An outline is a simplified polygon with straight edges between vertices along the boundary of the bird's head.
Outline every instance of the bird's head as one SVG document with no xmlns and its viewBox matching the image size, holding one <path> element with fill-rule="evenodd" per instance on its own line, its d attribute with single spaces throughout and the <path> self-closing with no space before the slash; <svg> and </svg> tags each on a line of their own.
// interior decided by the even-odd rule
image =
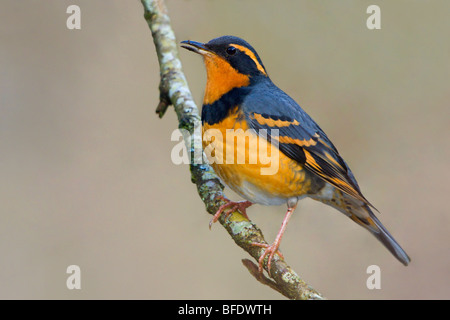
<svg viewBox="0 0 450 320">
<path fill-rule="evenodd" d="M 253 47 L 243 39 L 233 36 L 223 36 L 204 43 L 189 40 L 181 42 L 183 48 L 190 50 L 203 56 L 207 73 L 207 83 L 205 95 L 205 104 L 213 102 L 232 89 L 237 87 L 248 86 L 251 82 L 251 80 L 260 77 L 267 77 L 267 73 L 263 64 L 257 53 Z"/>
</svg>

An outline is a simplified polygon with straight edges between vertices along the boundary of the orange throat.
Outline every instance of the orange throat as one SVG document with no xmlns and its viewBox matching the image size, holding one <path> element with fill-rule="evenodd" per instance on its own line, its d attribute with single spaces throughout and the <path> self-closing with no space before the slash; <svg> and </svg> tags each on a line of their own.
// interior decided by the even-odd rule
<svg viewBox="0 0 450 320">
<path fill-rule="evenodd" d="M 203 104 L 211 104 L 218 100 L 226 93 L 235 88 L 246 86 L 250 84 L 250 80 L 248 76 L 240 73 L 229 64 L 225 59 L 213 54 L 204 54 L 204 60 L 207 72 L 207 82 Z"/>
</svg>

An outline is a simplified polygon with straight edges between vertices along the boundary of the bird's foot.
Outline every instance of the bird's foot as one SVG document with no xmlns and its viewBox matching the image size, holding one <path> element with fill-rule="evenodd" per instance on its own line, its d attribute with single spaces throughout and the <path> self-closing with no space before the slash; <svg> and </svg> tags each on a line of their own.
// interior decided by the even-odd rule
<svg viewBox="0 0 450 320">
<path fill-rule="evenodd" d="M 234 202 L 229 200 L 222 197 L 220 197 L 224 200 L 228 202 L 221 206 L 219 208 L 211 220 L 210 219 L 209 228 L 211 229 L 213 223 L 217 222 L 221 215 L 225 213 L 226 217 L 233 212 L 237 210 L 248 220 L 250 220 L 249 219 L 246 213 L 246 209 L 252 205 L 253 203 L 249 201 L 244 201 Z"/>
<path fill-rule="evenodd" d="M 263 243 L 257 243 L 253 242 L 252 245 L 260 247 L 265 248 L 264 252 L 260 257 L 258 261 L 259 265 L 258 269 L 261 274 L 263 271 L 263 267 L 264 259 L 268 256 L 267 268 L 269 275 L 270 276 L 271 276 L 270 272 L 271 268 L 271 263 L 274 256 L 276 254 L 282 259 L 284 260 L 284 257 L 280 251 L 279 252 L 280 241 L 276 241 L 271 245 L 270 245 Z"/>
</svg>

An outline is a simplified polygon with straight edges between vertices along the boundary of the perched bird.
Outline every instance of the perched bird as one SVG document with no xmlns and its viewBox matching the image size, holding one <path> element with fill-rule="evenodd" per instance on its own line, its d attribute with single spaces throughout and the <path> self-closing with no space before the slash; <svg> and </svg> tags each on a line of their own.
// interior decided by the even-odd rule
<svg viewBox="0 0 450 320">
<path fill-rule="evenodd" d="M 230 201 L 219 209 L 211 222 L 216 222 L 222 213 L 226 214 L 237 209 L 246 216 L 246 208 L 255 203 L 266 205 L 276 205 L 287 204 L 288 208 L 280 230 L 272 245 L 253 243 L 266 249 L 259 259 L 259 269 L 262 273 L 264 259 L 268 256 L 268 269 L 270 273 L 272 257 L 276 254 L 282 254 L 278 251 L 283 233 L 298 201 L 306 196 L 332 206 L 369 231 L 404 265 L 408 265 L 410 258 L 381 223 L 373 212 L 374 208 L 363 195 L 352 172 L 324 131 L 315 122 L 295 101 L 272 82 L 259 56 L 253 47 L 241 38 L 230 36 L 223 36 L 204 43 L 193 41 L 182 41 L 182 47 L 199 54 L 203 56 L 207 74 L 207 80 L 201 116 L 204 148 L 209 158 L 213 160 L 211 165 L 223 182 L 247 201 L 235 202 Z M 262 151 L 272 152 L 271 159 L 277 162 L 277 169 L 264 175 L 263 169 L 269 170 L 272 164 L 261 157 Z M 238 139 L 245 142 L 239 144 Z"/>
</svg>

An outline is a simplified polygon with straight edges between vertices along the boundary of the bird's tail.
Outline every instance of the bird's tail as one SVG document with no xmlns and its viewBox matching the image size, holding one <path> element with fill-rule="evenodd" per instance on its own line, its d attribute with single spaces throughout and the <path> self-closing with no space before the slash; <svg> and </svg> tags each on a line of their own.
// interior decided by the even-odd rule
<svg viewBox="0 0 450 320">
<path fill-rule="evenodd" d="M 406 266 L 410 263 L 410 258 L 393 237 L 382 224 L 375 215 L 369 206 L 339 190 L 330 186 L 331 192 L 329 192 L 324 188 L 325 192 L 311 196 L 314 199 L 327 204 L 342 212 L 354 221 L 366 229 L 378 239 L 398 260 Z"/>
<path fill-rule="evenodd" d="M 398 260 L 406 266 L 410 263 L 411 260 L 407 254 L 382 224 L 375 215 L 369 207 L 365 205 L 362 209 L 364 209 L 367 211 L 368 215 L 364 217 L 354 214 L 350 216 L 351 219 L 366 229 L 374 235 Z"/>
</svg>

